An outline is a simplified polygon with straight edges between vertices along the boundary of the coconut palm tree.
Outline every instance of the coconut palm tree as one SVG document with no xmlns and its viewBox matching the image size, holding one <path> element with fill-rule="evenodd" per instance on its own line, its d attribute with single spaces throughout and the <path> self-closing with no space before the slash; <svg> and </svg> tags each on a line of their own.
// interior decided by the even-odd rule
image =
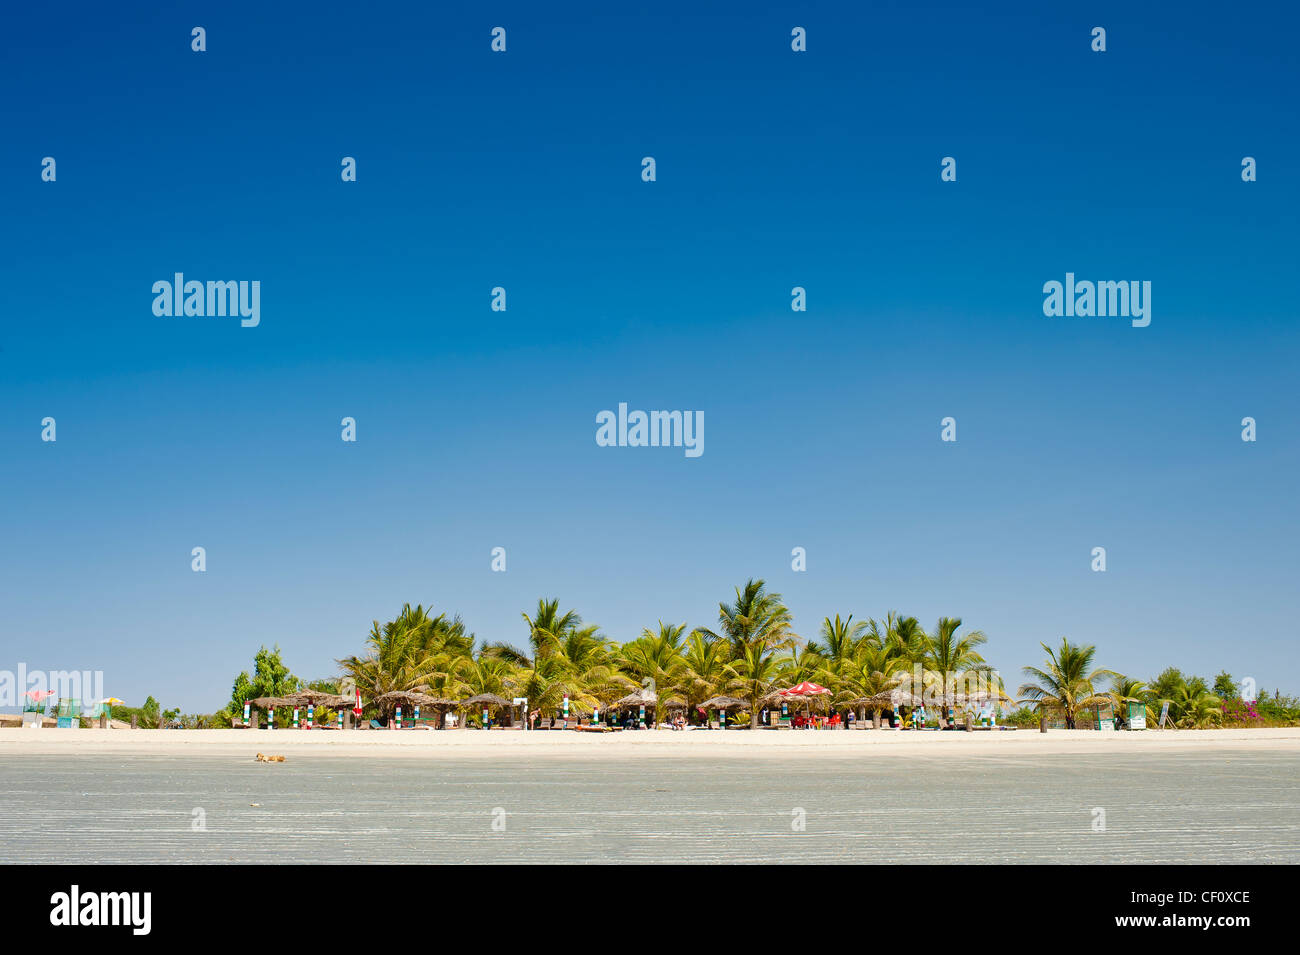
<svg viewBox="0 0 1300 955">
<path fill-rule="evenodd" d="M 579 677 L 579 669 L 608 665 L 608 647 L 604 640 L 596 637 L 597 627 L 583 627 L 581 616 L 574 610 L 560 612 L 558 599 L 547 600 L 539 599 L 535 614 L 520 613 L 527 626 L 527 652 L 504 642 L 496 642 L 485 648 L 485 652 L 509 661 L 516 667 L 516 683 L 519 695 L 527 697 L 531 708 L 547 711 L 559 709 L 565 695 L 594 707 L 601 701 L 589 693 Z"/>
<path fill-rule="evenodd" d="M 757 729 L 762 698 L 777 688 L 777 683 L 787 678 L 787 671 L 784 666 L 784 661 L 760 642 L 753 642 L 744 645 L 739 656 L 728 662 L 735 675 L 727 686 L 728 691 L 748 702 L 751 718 L 751 729 Z"/>
<path fill-rule="evenodd" d="M 791 628 L 792 618 L 779 593 L 767 593 L 764 580 L 750 579 L 743 588 L 736 588 L 736 598 L 732 604 L 719 603 L 719 624 L 720 636 L 729 642 L 733 657 L 739 657 L 746 646 L 759 645 L 770 650 L 792 646 L 797 638 Z M 718 638 L 717 634 L 704 630 L 711 637 Z"/>
<path fill-rule="evenodd" d="M 1183 728 L 1206 728 L 1218 722 L 1222 715 L 1222 700 L 1197 685 L 1185 684 L 1176 691 L 1174 701 L 1175 711 L 1179 714 L 1176 725 Z"/>
<path fill-rule="evenodd" d="M 677 688 L 684 673 L 683 646 L 686 624 L 665 624 L 661 619 L 656 632 L 646 627 L 639 638 L 622 646 L 617 653 L 617 665 L 629 676 L 640 682 L 641 686 L 652 689 L 660 696 L 655 713 L 656 724 L 662 719 L 667 694 Z"/>
<path fill-rule="evenodd" d="M 791 628 L 792 618 L 779 593 L 768 593 L 763 580 L 750 579 L 743 588 L 737 587 L 735 601 L 730 604 L 723 602 L 719 604 L 719 628 L 730 649 L 729 663 L 735 674 L 733 678 L 740 685 L 749 686 L 740 694 L 753 704 L 770 690 L 772 682 L 781 669 L 774 657 L 776 650 L 794 648 L 799 640 Z M 768 689 L 753 697 L 745 696 L 761 683 L 767 683 Z M 758 724 L 758 710 L 751 708 L 751 727 L 756 729 Z M 713 632 L 703 630 L 708 637 L 719 639 Z"/>
<path fill-rule="evenodd" d="M 1045 669 L 1027 667 L 1022 671 L 1026 677 L 1034 678 L 1039 682 L 1023 684 L 1018 691 L 1024 702 L 1035 703 L 1040 713 L 1047 708 L 1059 708 L 1064 711 L 1067 727 L 1074 729 L 1076 712 L 1080 707 L 1094 704 L 1106 698 L 1094 689 L 1094 682 L 1103 678 L 1113 678 L 1118 674 L 1106 669 L 1092 667 L 1096 649 L 1093 645 L 1082 646 L 1073 644 L 1063 637 L 1060 649 L 1054 651 L 1045 644 L 1039 644 L 1048 655 Z"/>
<path fill-rule="evenodd" d="M 972 683 L 987 683 L 993 669 L 976 650 L 987 642 L 987 637 L 980 631 L 971 631 L 960 637 L 956 634 L 962 623 L 961 619 L 941 617 L 934 632 L 926 638 L 922 662 L 927 680 L 938 692 L 942 700 L 977 689 Z M 940 704 L 940 727 L 946 726 L 946 705 Z"/>
<path fill-rule="evenodd" d="M 853 622 L 853 614 L 842 620 L 838 612 L 833 621 L 829 616 L 824 618 L 820 626 L 819 639 L 808 642 L 807 649 L 825 658 L 833 664 L 837 664 L 851 656 L 867 632 L 868 626 L 866 621 Z"/>
<path fill-rule="evenodd" d="M 556 644 L 563 640 L 566 634 L 582 625 L 582 619 L 574 609 L 560 614 L 558 599 L 547 600 L 539 599 L 536 613 L 531 617 L 525 613 L 520 614 L 528 626 L 528 641 L 534 657 L 543 655 Z"/>
<path fill-rule="evenodd" d="M 1146 682 L 1117 673 L 1112 679 L 1110 686 L 1106 694 L 1112 702 L 1117 713 L 1127 722 L 1127 709 L 1125 705 L 1130 702 L 1147 704 L 1150 696 Z"/>
<path fill-rule="evenodd" d="M 569 629 L 555 648 L 555 655 L 568 675 L 571 696 L 589 706 L 604 706 L 638 685 L 617 668 L 609 641 L 602 636 L 595 624 Z"/>
<path fill-rule="evenodd" d="M 811 644 L 801 647 L 796 645 L 780 658 L 783 677 L 793 685 L 805 681 L 810 681 L 828 685 L 833 684 L 838 662 L 827 658 Z"/>
<path fill-rule="evenodd" d="M 863 640 L 853 654 L 842 665 L 836 683 L 836 701 L 843 703 L 855 699 L 878 696 L 895 688 L 906 672 L 906 662 L 888 648 L 872 640 Z M 878 728 L 881 722 L 881 714 L 885 707 L 878 705 L 871 705 L 873 724 Z"/>
<path fill-rule="evenodd" d="M 728 662 L 728 644 L 705 630 L 697 628 L 688 635 L 682 655 L 683 666 L 677 686 L 684 698 L 691 713 L 705 700 L 720 694 L 726 685 L 735 675 Z"/>
<path fill-rule="evenodd" d="M 362 656 L 349 656 L 337 661 L 345 676 L 350 677 L 363 694 L 372 698 L 393 690 L 423 690 L 440 681 L 473 651 L 474 637 L 466 632 L 460 617 L 448 619 L 444 613 L 433 617 L 421 606 L 412 607 L 407 603 L 395 619 L 382 626 L 375 620 L 366 641 L 367 652 Z"/>
</svg>

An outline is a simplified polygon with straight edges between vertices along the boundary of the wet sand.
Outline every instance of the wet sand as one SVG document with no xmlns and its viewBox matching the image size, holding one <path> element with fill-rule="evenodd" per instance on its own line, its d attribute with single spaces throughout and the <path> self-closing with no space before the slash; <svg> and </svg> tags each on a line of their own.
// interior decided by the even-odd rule
<svg viewBox="0 0 1300 955">
<path fill-rule="evenodd" d="M 794 856 L 811 862 L 949 863 L 1300 863 L 1300 732 L 1294 730 L 1111 734 L 1088 732 L 978 734 L 858 732 L 688 733 L 649 732 L 586 737 L 570 733 L 314 733 L 286 731 L 16 731 L 0 732 L 0 848 L 9 860 L 48 863 L 142 862 L 221 863 L 333 862 L 383 864 L 410 862 L 568 863 L 779 862 Z M 285 763 L 255 763 L 257 751 L 285 754 Z"/>
</svg>

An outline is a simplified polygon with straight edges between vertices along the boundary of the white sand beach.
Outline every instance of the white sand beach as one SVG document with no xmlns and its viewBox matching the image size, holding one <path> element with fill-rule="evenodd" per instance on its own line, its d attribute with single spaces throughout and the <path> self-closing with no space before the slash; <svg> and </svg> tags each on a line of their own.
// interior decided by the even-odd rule
<svg viewBox="0 0 1300 955">
<path fill-rule="evenodd" d="M 656 757 L 717 759 L 735 755 L 781 759 L 832 753 L 839 756 L 924 756 L 942 754 L 1005 756 L 1082 753 L 1195 752 L 1237 750 L 1244 752 L 1289 751 L 1300 757 L 1300 728 L 1183 730 L 1113 732 L 1052 730 L 1046 733 L 1030 730 L 970 732 L 856 731 L 630 731 L 602 734 L 567 731 L 499 731 L 461 730 L 431 731 L 221 730 L 119 730 L 47 729 L 0 729 L 0 760 L 29 754 L 68 755 L 97 753 L 177 756 L 246 754 L 251 760 L 257 753 L 436 758 L 443 753 L 457 758 L 496 757 L 517 753 L 540 757 Z"/>
</svg>

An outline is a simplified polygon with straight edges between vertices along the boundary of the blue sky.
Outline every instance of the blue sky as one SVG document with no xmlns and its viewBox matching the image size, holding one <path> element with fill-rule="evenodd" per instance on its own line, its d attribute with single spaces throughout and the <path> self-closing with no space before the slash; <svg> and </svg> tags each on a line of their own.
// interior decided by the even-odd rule
<svg viewBox="0 0 1300 955">
<path fill-rule="evenodd" d="M 523 640 L 520 612 L 553 595 L 621 641 L 662 619 L 705 626 L 747 576 L 763 577 L 786 597 L 804 637 L 828 614 L 956 616 L 990 636 L 987 656 L 1013 684 L 1061 635 L 1099 646 L 1099 664 L 1145 677 L 1170 664 L 1300 690 L 1294 639 L 1297 318 L 1296 13 L 1266 4 L 1243 17 L 1211 5 L 1009 4 L 989 12 L 959 5 L 665 4 L 630 14 L 592 5 L 466 4 L 460 9 L 226 3 L 129 12 L 93 5 L 9 11 L 4 32 L 0 396 L 0 668 L 105 670 L 107 693 L 206 713 L 220 706 L 260 645 L 279 643 L 296 674 L 321 677 L 407 600 L 460 614 L 481 639 Z M 261 281 L 261 323 L 153 316 L 151 284 L 178 271 L 196 279 Z M 623 401 L 633 408 L 703 410 L 706 450 L 596 447 L 595 415 Z M 1042 284 L 1065 276 L 1152 282 L 1152 322 L 1043 316 Z M 357 158 L 358 181 L 340 182 L 340 157 Z M 808 52 L 790 51 L 791 27 L 807 27 Z M 939 441 L 942 417 L 958 419 L 957 443 Z M 340 441 L 341 417 L 358 420 L 357 444 Z M 957 158 L 958 181 L 940 182 L 941 157 Z M 1258 159 L 1258 182 L 1241 182 L 1242 156 Z M 808 289 L 808 312 L 789 310 L 794 285 Z M 190 572 L 192 547 L 207 548 L 207 573 Z M 507 573 L 490 572 L 492 547 L 507 548 Z M 58 419 L 57 443 L 39 440 L 44 416 Z M 1107 547 L 1107 572 L 1090 571 L 1092 547 Z M 1245 415 L 1258 420 L 1259 441 L 1239 440 Z M 207 28 L 207 52 L 189 50 L 194 25 Z M 1107 28 L 1107 52 L 1090 51 L 1092 27 Z M 496 25 L 507 28 L 507 53 L 488 49 Z M 57 182 L 41 182 L 42 157 L 56 157 Z M 507 288 L 508 311 L 488 309 L 496 285 Z M 791 571 L 792 547 L 807 548 L 807 572 Z M 645 155 L 657 158 L 657 182 L 640 181 Z"/>
</svg>

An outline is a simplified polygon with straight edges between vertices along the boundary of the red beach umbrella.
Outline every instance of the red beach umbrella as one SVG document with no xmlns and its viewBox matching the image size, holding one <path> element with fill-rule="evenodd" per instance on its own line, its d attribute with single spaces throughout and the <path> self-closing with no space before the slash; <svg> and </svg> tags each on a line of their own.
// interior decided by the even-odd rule
<svg viewBox="0 0 1300 955">
<path fill-rule="evenodd" d="M 356 696 L 356 702 L 353 711 L 355 716 L 360 717 L 362 713 L 362 702 L 359 688 L 357 688 L 355 692 Z"/>
<path fill-rule="evenodd" d="M 827 688 L 810 681 L 804 681 L 797 685 L 786 690 L 781 691 L 782 694 L 788 696 L 808 696 L 828 694 L 832 692 Z"/>
</svg>

